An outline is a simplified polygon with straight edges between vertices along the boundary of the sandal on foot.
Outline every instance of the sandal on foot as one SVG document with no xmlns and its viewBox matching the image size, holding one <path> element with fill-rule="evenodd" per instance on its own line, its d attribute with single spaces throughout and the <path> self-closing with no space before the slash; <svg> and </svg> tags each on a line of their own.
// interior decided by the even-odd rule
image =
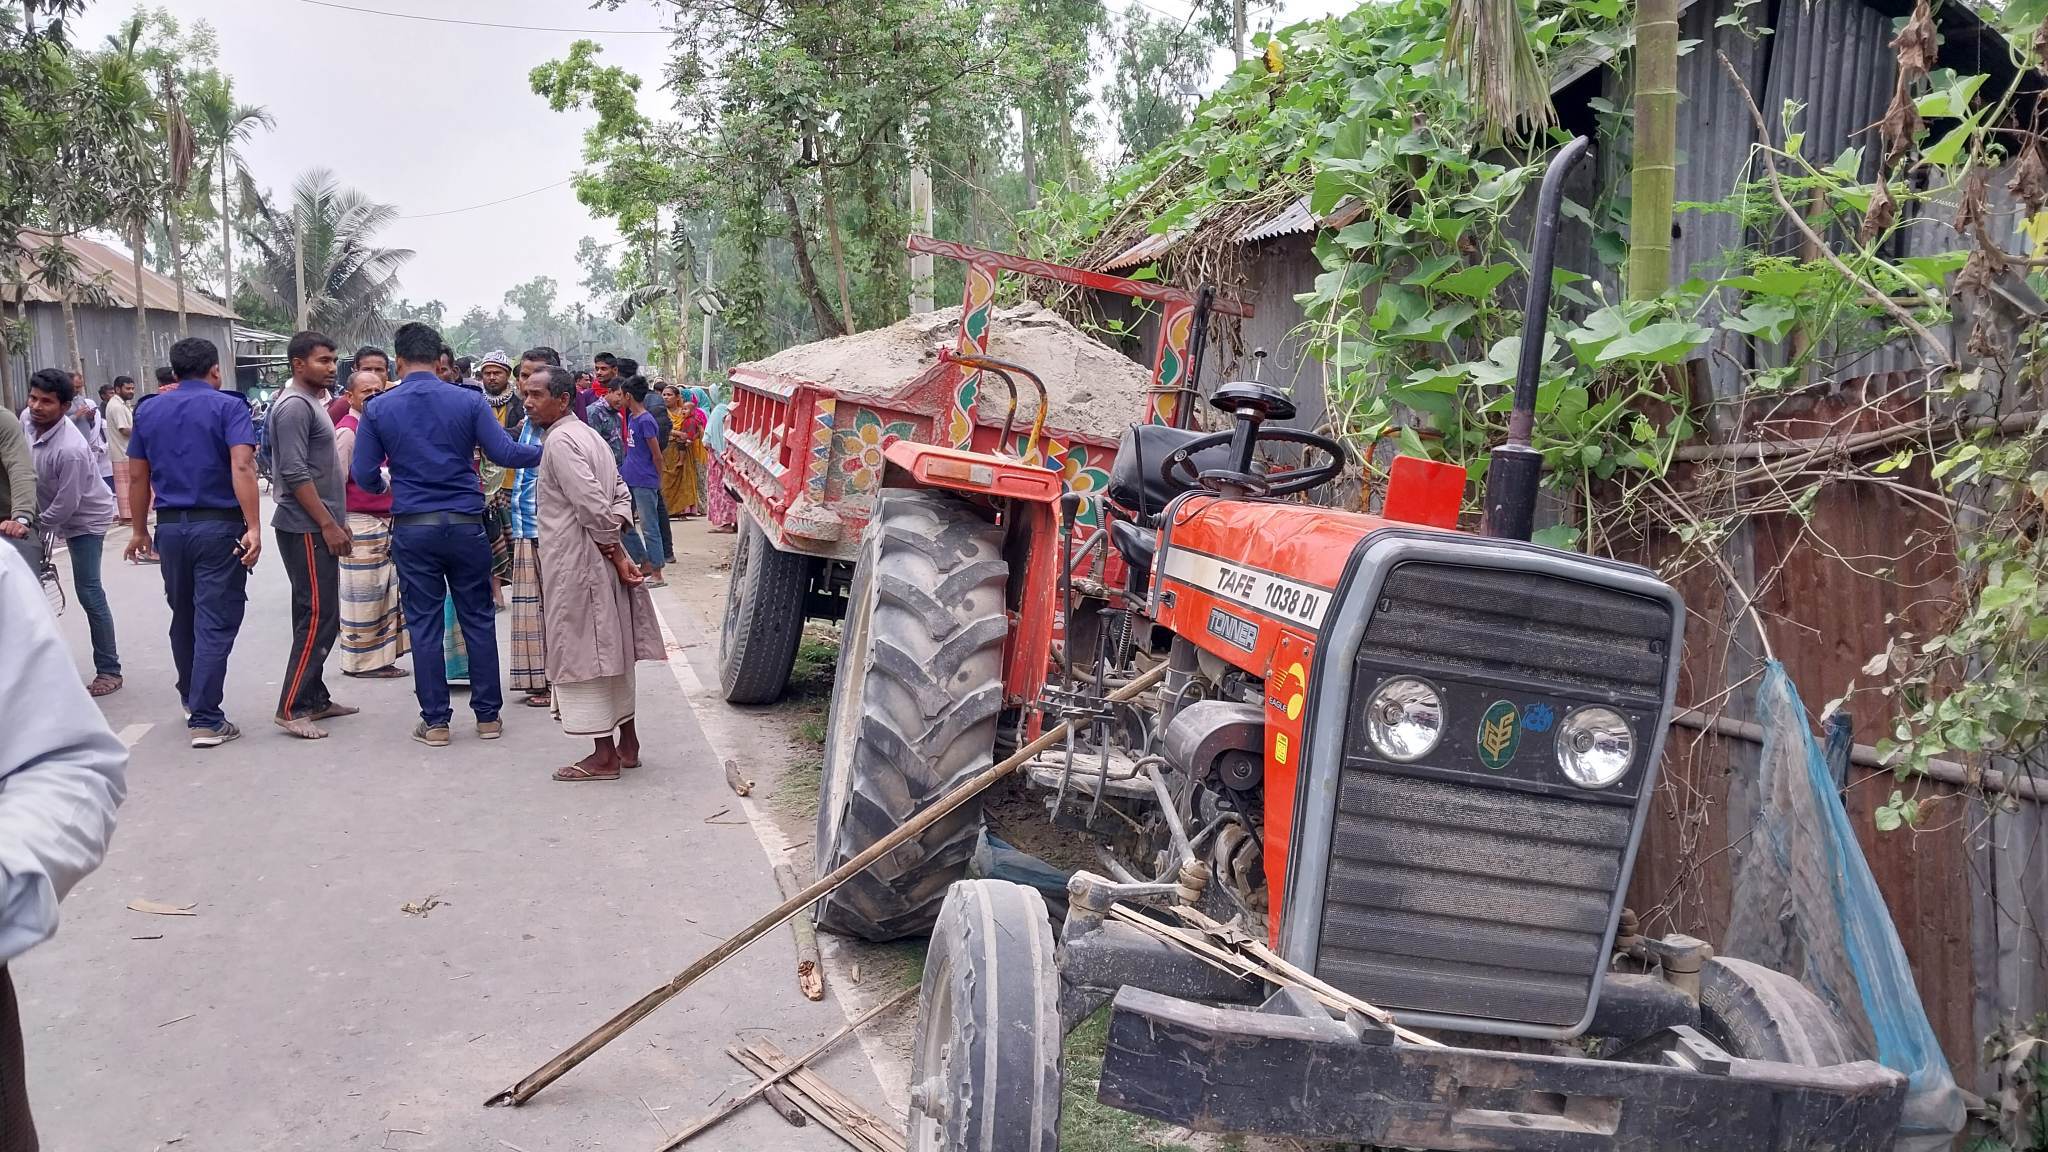
<svg viewBox="0 0 2048 1152">
<path fill-rule="evenodd" d="M 580 764 L 570 764 L 555 771 L 552 776 L 554 780 L 562 782 L 596 781 L 603 780 L 616 780 L 620 778 L 619 772 L 616 768 L 609 774 L 591 771 Z"/>
<path fill-rule="evenodd" d="M 551 696 L 546 693 L 533 693 L 527 695 L 524 700 L 524 705 L 533 708 L 548 708 L 552 706 Z"/>
<path fill-rule="evenodd" d="M 344 672 L 345 676 L 364 679 L 392 679 L 408 677 L 410 674 L 405 670 L 391 665 L 377 669 L 360 672 Z"/>
<path fill-rule="evenodd" d="M 107 696 L 120 689 L 123 683 L 122 676 L 101 674 L 95 677 L 88 686 L 89 695 L 96 698 Z"/>
<path fill-rule="evenodd" d="M 274 724 L 293 736 L 308 740 L 316 740 L 326 738 L 328 733 L 311 722 L 311 717 L 274 717 Z"/>
</svg>

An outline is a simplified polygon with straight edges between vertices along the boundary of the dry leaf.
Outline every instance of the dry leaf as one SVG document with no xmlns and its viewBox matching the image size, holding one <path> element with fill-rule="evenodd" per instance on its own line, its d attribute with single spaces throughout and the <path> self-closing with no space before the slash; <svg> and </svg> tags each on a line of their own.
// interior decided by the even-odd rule
<svg viewBox="0 0 2048 1152">
<path fill-rule="evenodd" d="M 129 902 L 126 907 L 131 910 L 150 914 L 168 916 L 194 916 L 196 904 L 190 903 L 179 905 L 147 899 L 137 899 Z"/>
<path fill-rule="evenodd" d="M 426 917 L 433 909 L 446 903 L 436 895 L 431 895 L 423 901 L 409 901 L 401 906 L 401 911 L 411 915 Z"/>
</svg>

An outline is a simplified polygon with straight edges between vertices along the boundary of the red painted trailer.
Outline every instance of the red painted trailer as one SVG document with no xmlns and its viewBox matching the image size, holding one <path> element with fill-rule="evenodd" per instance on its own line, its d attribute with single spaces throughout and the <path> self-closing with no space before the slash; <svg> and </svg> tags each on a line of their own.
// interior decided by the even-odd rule
<svg viewBox="0 0 2048 1152">
<path fill-rule="evenodd" d="M 839 618 L 860 541 L 883 483 L 885 449 L 897 440 L 1011 455 L 1056 473 L 1068 492 L 1086 494 L 1104 488 L 1122 428 L 1133 422 L 1184 424 L 1193 410 L 1190 353 L 1199 293 L 914 235 L 909 250 L 956 259 L 966 265 L 966 287 L 959 315 L 927 313 L 884 329 L 804 345 L 734 369 L 722 458 L 729 484 L 744 511 L 721 638 L 721 684 L 726 700 L 761 704 L 777 699 L 786 685 L 805 618 Z M 997 308 L 997 285 L 1003 272 L 1142 299 L 1160 307 L 1160 333 L 1149 372 L 1037 304 Z M 1008 389 L 997 375 L 958 364 L 955 358 L 991 357 L 1020 364 L 1043 378 L 1049 395 L 1042 436 L 1032 440 L 1039 400 L 1029 381 L 1019 376 L 1013 420 Z M 1096 501 L 1084 501 L 1076 529 L 1075 556 L 1096 558 Z M 1248 318 L 1250 307 L 1219 296 L 1208 305 L 1214 313 Z"/>
</svg>

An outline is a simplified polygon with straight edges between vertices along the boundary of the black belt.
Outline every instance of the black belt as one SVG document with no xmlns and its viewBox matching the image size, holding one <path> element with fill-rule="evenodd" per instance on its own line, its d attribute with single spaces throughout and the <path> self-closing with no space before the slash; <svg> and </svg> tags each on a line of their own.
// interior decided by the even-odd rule
<svg viewBox="0 0 2048 1152">
<path fill-rule="evenodd" d="M 482 519 L 481 515 L 439 511 L 393 515 L 392 520 L 393 525 L 481 525 Z"/>
<path fill-rule="evenodd" d="M 158 508 L 157 513 L 158 523 L 205 522 L 241 522 L 244 514 L 238 509 L 206 508 Z"/>
</svg>

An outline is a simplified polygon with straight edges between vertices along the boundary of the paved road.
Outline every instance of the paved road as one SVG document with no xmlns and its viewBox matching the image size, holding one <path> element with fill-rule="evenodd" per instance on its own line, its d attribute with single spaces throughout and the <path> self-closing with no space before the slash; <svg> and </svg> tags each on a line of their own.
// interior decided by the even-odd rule
<svg viewBox="0 0 2048 1152">
<path fill-rule="evenodd" d="M 480 1102 L 649 989 L 777 899 L 767 862 L 679 685 L 698 679 L 642 665 L 639 704 L 648 765 L 618 784 L 554 784 L 549 770 L 580 753 L 539 710 L 508 709 L 505 741 L 478 742 L 459 692 L 454 745 L 430 750 L 406 737 L 417 716 L 408 681 L 334 680 L 339 697 L 365 708 L 322 742 L 298 742 L 269 725 L 288 643 L 288 586 L 277 558 L 266 554 L 252 582 L 249 611 L 229 674 L 227 708 L 246 735 L 211 752 L 188 748 L 173 684 L 158 571 L 110 562 L 107 578 L 120 632 L 127 687 L 103 701 L 111 725 L 133 745 L 129 796 L 109 860 L 66 901 L 60 935 L 17 962 L 36 1119 L 52 1152 L 351 1150 L 648 1149 L 748 1078 L 722 1052 L 738 1033 L 767 1036 L 794 1054 L 844 1023 L 837 1003 L 808 1004 L 796 993 L 785 936 L 771 936 L 520 1109 L 482 1109 Z M 716 1149 L 826 1149 L 840 1146 L 815 1126 L 796 1131 L 756 1104 L 703 1140 Z M 882 1111 L 882 1097 L 860 1046 L 849 1043 L 819 1066 L 845 1090 Z M 90 673 L 85 620 L 75 605 L 61 620 L 82 672 Z M 663 605 L 678 640 L 703 653 L 696 615 Z M 195 905 L 192 917 L 151 916 L 124 908 L 136 898 Z M 443 902 L 424 917 L 400 909 L 433 896 Z"/>
</svg>

